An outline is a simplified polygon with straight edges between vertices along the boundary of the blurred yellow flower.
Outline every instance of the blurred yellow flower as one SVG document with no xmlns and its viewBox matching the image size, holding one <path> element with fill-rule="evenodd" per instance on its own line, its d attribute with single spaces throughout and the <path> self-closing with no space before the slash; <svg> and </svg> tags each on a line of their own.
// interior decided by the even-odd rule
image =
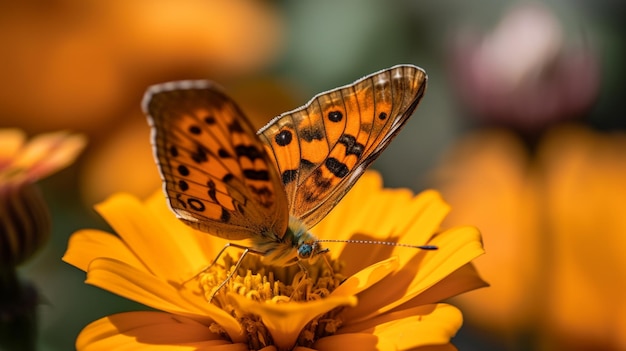
<svg viewBox="0 0 626 351">
<path fill-rule="evenodd" d="M 396 242 L 438 245 L 437 251 L 425 251 L 386 245 L 338 244 L 330 247 L 331 273 L 323 259 L 308 267 L 306 276 L 298 267 L 266 267 L 255 256 L 249 256 L 234 276 L 209 304 L 206 296 L 231 267 L 230 255 L 223 258 L 224 265 L 198 275 L 227 241 L 194 230 L 178 221 L 169 211 L 160 191 L 144 202 L 119 193 L 96 207 L 119 236 L 96 230 L 82 230 L 72 236 L 63 260 L 87 272 L 87 282 L 161 311 L 121 313 L 103 318 L 87 326 L 77 338 L 78 350 L 102 350 L 148 348 L 190 350 L 219 347 L 225 350 L 337 350 L 348 349 L 371 350 L 404 350 L 429 345 L 438 350 L 455 349 L 449 342 L 463 322 L 460 311 L 453 306 L 439 302 L 457 294 L 484 286 L 470 261 L 483 253 L 480 235 L 474 227 L 458 227 L 442 231 L 439 225 L 450 209 L 433 190 L 415 196 L 407 189 L 383 189 L 380 175 L 368 171 L 334 210 L 312 230 L 318 237 L 337 239 L 366 238 Z"/>
<path fill-rule="evenodd" d="M 456 145 L 448 159 L 436 172 L 437 185 L 454 209 L 444 224 L 453 225 L 471 219 L 481 230 L 487 244 L 488 254 L 475 261 L 479 270 L 489 278 L 492 287 L 458 297 L 456 301 L 462 305 L 469 321 L 487 330 L 498 332 L 516 343 L 533 336 L 535 345 L 550 349 L 586 350 L 592 349 L 617 350 L 626 349 L 626 261 L 622 252 L 626 242 L 626 218 L 624 214 L 626 191 L 626 136 L 622 133 L 596 133 L 581 127 L 569 126 L 556 129 L 548 133 L 539 145 L 534 156 L 527 151 L 522 142 L 507 132 L 490 130 L 474 133 Z"/>
</svg>

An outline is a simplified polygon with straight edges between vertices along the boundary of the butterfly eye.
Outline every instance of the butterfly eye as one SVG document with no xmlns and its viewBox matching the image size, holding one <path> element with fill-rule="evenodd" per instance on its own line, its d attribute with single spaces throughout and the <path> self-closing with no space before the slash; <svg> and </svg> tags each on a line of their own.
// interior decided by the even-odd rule
<svg viewBox="0 0 626 351">
<path fill-rule="evenodd" d="M 314 251 L 314 244 L 304 243 L 298 247 L 298 258 L 301 259 L 306 259 L 310 258 Z"/>
</svg>

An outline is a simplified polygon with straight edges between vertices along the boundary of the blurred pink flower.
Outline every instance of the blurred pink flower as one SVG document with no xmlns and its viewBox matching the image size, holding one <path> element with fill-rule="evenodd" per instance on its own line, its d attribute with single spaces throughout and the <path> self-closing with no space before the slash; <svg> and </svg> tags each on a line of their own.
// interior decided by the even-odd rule
<svg viewBox="0 0 626 351">
<path fill-rule="evenodd" d="M 504 16 L 492 32 L 480 37 L 469 30 L 463 30 L 457 38 L 452 54 L 451 75 L 462 102 L 468 106 L 475 117 L 486 122 L 514 127 L 522 131 L 535 131 L 555 122 L 580 117 L 593 103 L 598 93 L 600 74 L 596 56 L 589 47 L 579 48 L 566 45 L 563 28 L 553 12 L 539 3 L 524 3 L 513 8 Z"/>
</svg>

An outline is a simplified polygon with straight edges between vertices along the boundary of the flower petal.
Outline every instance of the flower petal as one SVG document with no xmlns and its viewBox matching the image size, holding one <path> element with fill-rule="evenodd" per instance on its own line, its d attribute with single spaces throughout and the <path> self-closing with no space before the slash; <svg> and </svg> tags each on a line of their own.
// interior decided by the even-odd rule
<svg viewBox="0 0 626 351">
<path fill-rule="evenodd" d="M 31 179 L 39 179 L 49 175 L 66 166 L 72 163 L 82 150 L 86 144 L 86 137 L 78 134 L 72 134 L 68 132 L 55 132 L 36 136 L 26 143 L 14 161 L 13 166 L 26 171 L 26 176 Z"/>
<path fill-rule="evenodd" d="M 444 344 L 448 343 L 462 325 L 462 314 L 456 307 L 446 304 L 436 304 L 416 307 L 391 313 L 384 314 L 353 324 L 346 325 L 339 330 L 339 334 L 350 333 L 372 333 L 378 337 L 378 349 L 405 350 L 421 346 Z"/>
<path fill-rule="evenodd" d="M 144 311 L 122 313 L 105 317 L 90 324 L 82 330 L 76 341 L 76 347 L 78 351 L 117 350 L 125 350 L 143 348 L 148 348 L 152 350 L 203 350 L 208 349 L 229 351 L 248 350 L 247 345 L 241 343 L 233 344 L 229 341 L 225 340 L 219 335 L 212 332 L 207 326 L 192 319 L 161 312 L 152 312 Z"/>
<path fill-rule="evenodd" d="M 368 267 L 349 277 L 330 294 L 330 296 L 351 296 L 355 295 L 377 283 L 385 277 L 394 272 L 398 267 L 398 257 L 392 257 L 384 261 L 379 262 Z"/>
<path fill-rule="evenodd" d="M 88 269 L 87 283 L 101 288 L 129 299 L 160 310 L 175 314 L 189 317 L 206 324 L 214 321 L 224 328 L 233 341 L 240 342 L 245 338 L 238 322 L 226 312 L 214 305 L 206 302 L 201 292 L 188 290 L 184 288 L 177 288 L 163 280 L 136 270 L 122 262 L 104 258 L 93 260 Z"/>
<path fill-rule="evenodd" d="M 441 198 L 440 194 L 434 191 L 425 191 L 416 196 L 408 189 L 383 189 L 381 176 L 375 172 L 366 172 L 352 190 L 332 212 L 313 229 L 320 239 L 355 240 L 397 242 L 401 240 L 403 244 L 418 245 L 427 244 L 449 211 L 449 207 Z M 348 243 L 343 245 L 333 244 L 326 245 L 334 252 L 341 248 L 339 259 L 347 264 L 343 273 L 350 275 L 374 263 L 385 259 L 395 254 L 406 257 L 406 250 L 416 250 L 404 247 L 388 245 L 367 244 L 368 255 L 362 255 L 365 243 Z"/>
<path fill-rule="evenodd" d="M 479 275 L 472 262 L 470 262 L 455 271 L 436 284 L 421 293 L 414 298 L 392 310 L 401 309 L 405 309 L 422 305 L 430 304 L 449 299 L 465 292 L 489 286 Z"/>
<path fill-rule="evenodd" d="M 116 194 L 96 206 L 97 211 L 101 214 L 126 243 L 154 275 L 176 282 L 182 283 L 202 271 L 213 257 L 207 257 L 207 252 L 212 252 L 209 247 L 204 246 L 208 235 L 202 235 L 175 219 L 173 214 L 169 213 L 162 216 L 157 216 L 136 198 L 127 194 Z M 163 207 L 165 207 L 165 199 L 162 199 Z"/>
<path fill-rule="evenodd" d="M 9 165 L 24 143 L 26 139 L 26 135 L 21 129 L 15 128 L 5 128 L 0 130 L 0 171 Z"/>
<path fill-rule="evenodd" d="M 446 231 L 434 238 L 431 243 L 438 246 L 438 250 L 429 252 L 423 252 L 424 258 L 415 277 L 413 278 L 409 289 L 404 299 L 412 298 L 446 277 L 467 263 L 484 253 L 480 232 L 474 227 L 458 227 Z M 405 266 L 400 269 L 404 270 L 410 269 L 408 261 Z"/>
<path fill-rule="evenodd" d="M 98 258 L 109 258 L 124 262 L 138 270 L 147 271 L 142 263 L 118 237 L 109 233 L 90 229 L 78 231 L 71 236 L 68 244 L 68 248 L 62 259 L 66 262 L 86 272 L 91 261 Z"/>
<path fill-rule="evenodd" d="M 355 308 L 346 311 L 347 318 L 352 319 L 368 318 L 372 315 L 383 313 L 410 300 L 437 283 L 470 261 L 484 252 L 480 239 L 480 234 L 474 227 L 460 227 L 443 232 L 434 238 L 430 243 L 439 246 L 437 251 L 419 252 L 414 255 L 402 266 L 398 272 L 387 277 L 377 284 L 359 294 L 359 305 Z M 443 296 L 439 301 L 443 300 Z"/>
<path fill-rule="evenodd" d="M 450 211 L 450 206 L 442 199 L 441 194 L 433 190 L 426 190 L 414 197 L 410 202 L 398 209 L 399 213 L 403 211 L 404 215 L 396 221 L 395 234 L 401 236 L 404 243 L 416 245 L 435 244 L 430 241 L 434 233 L 440 230 L 441 224 Z M 407 249 L 400 246 L 395 246 L 392 255 L 398 255 L 402 258 L 410 257 L 406 253 Z"/>
<path fill-rule="evenodd" d="M 379 338 L 371 333 L 347 333 L 345 334 L 338 334 L 322 338 L 317 341 L 314 346 L 317 351 L 339 351 L 348 350 L 371 351 L 381 350 L 377 347 Z"/>
<path fill-rule="evenodd" d="M 339 306 L 354 306 L 358 302 L 354 296 L 350 296 L 328 297 L 323 299 L 301 303 L 297 302 L 281 303 L 263 303 L 252 300 L 236 294 L 228 294 L 233 300 L 235 305 L 243 311 L 254 314 L 259 316 L 272 335 L 275 345 L 280 349 L 288 349 L 292 348 L 301 331 L 304 326 L 317 316 L 325 313 Z"/>
</svg>

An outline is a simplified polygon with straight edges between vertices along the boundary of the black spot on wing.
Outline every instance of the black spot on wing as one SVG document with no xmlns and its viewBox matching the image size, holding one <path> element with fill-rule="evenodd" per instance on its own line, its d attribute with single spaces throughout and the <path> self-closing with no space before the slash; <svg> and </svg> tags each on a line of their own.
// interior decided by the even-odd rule
<svg viewBox="0 0 626 351">
<path fill-rule="evenodd" d="M 232 156 L 228 151 L 222 148 L 221 147 L 218 151 L 218 156 L 221 158 L 231 158 Z"/>
<path fill-rule="evenodd" d="M 213 180 L 209 180 L 207 183 L 208 190 L 208 194 L 212 201 L 216 203 L 218 203 L 216 196 L 216 186 Z"/>
<path fill-rule="evenodd" d="M 361 144 L 357 142 L 355 137 L 348 134 L 344 134 L 339 138 L 338 142 L 344 145 L 346 149 L 345 154 L 346 156 L 351 155 L 356 155 L 358 159 L 361 157 L 365 147 Z"/>
<path fill-rule="evenodd" d="M 261 158 L 263 154 L 261 150 L 259 150 L 256 146 L 252 145 L 237 145 L 235 148 L 236 155 L 239 157 L 247 157 L 249 160 L 254 161 L 258 158 Z"/>
<path fill-rule="evenodd" d="M 349 168 L 343 163 L 336 159 L 336 158 L 331 157 L 327 159 L 326 158 L 325 165 L 330 172 L 337 177 L 342 178 L 346 176 L 349 172 Z"/>
<path fill-rule="evenodd" d="M 324 136 L 324 134 L 321 130 L 314 128 L 305 128 L 298 132 L 300 137 L 301 138 L 307 142 L 310 142 L 314 140 L 323 140 Z"/>
<path fill-rule="evenodd" d="M 179 165 L 177 168 L 179 174 L 183 176 L 188 176 L 190 173 L 189 169 L 184 165 Z"/>
<path fill-rule="evenodd" d="M 285 185 L 290 183 L 296 179 L 298 172 L 298 170 L 287 170 L 283 172 L 281 176 L 282 178 L 282 183 L 285 184 Z"/>
<path fill-rule="evenodd" d="M 178 150 L 176 146 L 172 145 L 169 149 L 170 156 L 175 157 L 177 157 L 179 154 Z"/>
<path fill-rule="evenodd" d="M 211 151 L 201 144 L 197 143 L 196 146 L 196 150 L 190 153 L 192 160 L 198 164 L 203 163 L 208 161 L 208 153 Z"/>
<path fill-rule="evenodd" d="M 230 220 L 231 216 L 227 209 L 226 210 L 223 206 L 222 209 L 222 213 L 221 211 L 220 221 L 224 223 L 226 223 Z"/>
<path fill-rule="evenodd" d="M 340 111 L 330 111 L 328 114 L 328 119 L 332 122 L 338 122 L 342 120 L 343 116 L 342 112 Z"/>
<path fill-rule="evenodd" d="M 227 127 L 229 132 L 240 133 L 244 133 L 244 131 L 240 124 L 236 121 L 231 122 L 233 123 L 228 124 L 228 126 Z"/>
<path fill-rule="evenodd" d="M 198 212 L 202 212 L 205 211 L 206 208 L 204 204 L 200 200 L 193 198 L 188 198 L 187 201 L 187 205 L 188 203 L 189 207 Z"/>
<path fill-rule="evenodd" d="M 315 167 L 316 165 L 312 162 L 306 159 L 301 159 L 300 162 L 300 169 L 302 169 L 306 171 L 309 171 Z"/>
<path fill-rule="evenodd" d="M 270 179 L 269 172 L 265 170 L 260 170 L 244 169 L 243 172 L 245 178 L 252 180 L 269 181 Z"/>
<path fill-rule="evenodd" d="M 276 143 L 280 146 L 285 146 L 290 144 L 292 140 L 292 135 L 291 131 L 287 130 L 282 130 L 282 131 L 277 134 L 276 133 L 275 139 Z"/>
</svg>

